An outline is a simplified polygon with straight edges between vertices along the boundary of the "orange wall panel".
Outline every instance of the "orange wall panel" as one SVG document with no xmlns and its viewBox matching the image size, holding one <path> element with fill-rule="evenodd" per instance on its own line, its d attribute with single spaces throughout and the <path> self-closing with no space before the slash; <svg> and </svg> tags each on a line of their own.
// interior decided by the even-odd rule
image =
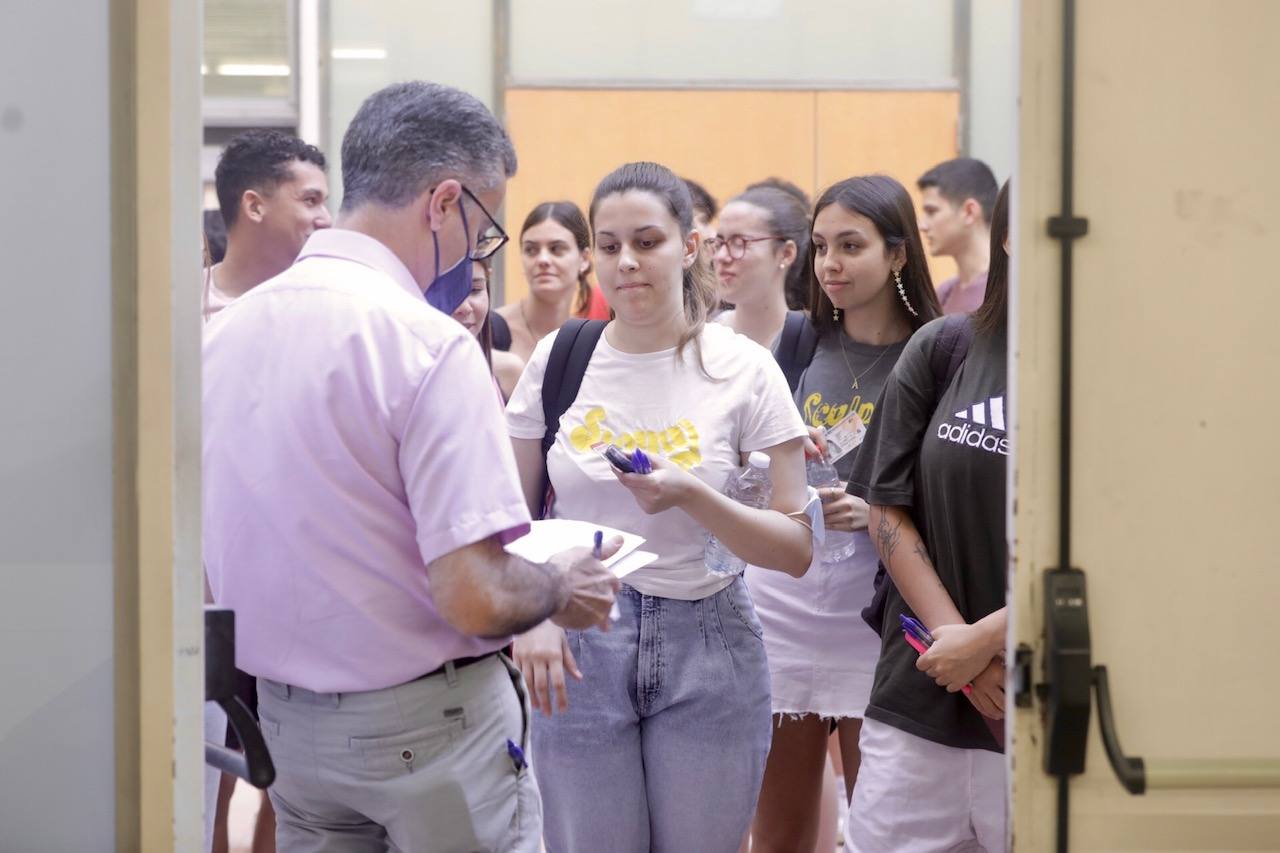
<svg viewBox="0 0 1280 853">
<path fill-rule="evenodd" d="M 619 164 L 637 160 L 655 160 L 703 184 L 722 203 L 753 180 L 777 174 L 811 190 L 815 152 L 813 134 L 814 93 L 810 92 L 767 91 L 532 90 L 514 89 L 506 93 L 506 121 L 519 157 L 519 171 L 508 188 L 505 223 L 514 241 L 505 252 L 506 302 L 514 301 L 528 292 L 519 261 L 517 232 L 529 210 L 541 201 L 568 198 L 586 209 L 595 184 Z"/>
<path fill-rule="evenodd" d="M 920 175 L 935 164 L 957 156 L 959 97 L 958 92 L 888 91 L 817 92 L 815 121 L 817 141 L 816 184 L 825 187 L 847 176 L 874 173 L 887 174 L 904 184 L 915 200 L 918 217 L 920 196 L 915 183 Z M 935 284 L 955 274 L 955 263 L 947 258 L 930 258 L 929 265 Z"/>
<path fill-rule="evenodd" d="M 615 167 L 631 160 L 654 160 L 702 183 L 722 203 L 753 181 L 773 174 L 793 181 L 812 195 L 834 182 L 849 175 L 883 172 L 903 181 L 919 204 L 914 179 L 935 163 L 956 156 L 959 95 L 953 92 L 882 91 L 845 92 L 716 90 L 587 90 L 511 89 L 506 94 L 506 120 L 520 160 L 519 172 L 509 185 L 505 208 L 505 225 L 514 239 L 504 258 L 506 302 L 514 301 L 528 292 L 520 264 L 517 231 L 528 211 L 540 201 L 567 198 L 586 208 L 596 183 Z M 954 273 L 954 265 L 948 259 L 930 263 L 936 281 Z"/>
</svg>

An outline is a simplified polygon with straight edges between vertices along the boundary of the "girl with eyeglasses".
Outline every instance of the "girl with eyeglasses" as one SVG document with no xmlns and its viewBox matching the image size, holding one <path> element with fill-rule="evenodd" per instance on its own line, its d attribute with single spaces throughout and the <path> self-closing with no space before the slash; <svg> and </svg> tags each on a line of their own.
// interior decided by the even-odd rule
<svg viewBox="0 0 1280 853">
<path fill-rule="evenodd" d="M 788 292 L 794 291 L 799 281 L 807 281 L 806 259 L 809 245 L 809 207 L 796 195 L 774 186 L 758 184 L 729 201 L 721 211 L 717 236 L 710 242 L 722 300 L 734 307 L 717 316 L 715 320 L 769 348 L 781 333 L 788 311 Z"/>
</svg>

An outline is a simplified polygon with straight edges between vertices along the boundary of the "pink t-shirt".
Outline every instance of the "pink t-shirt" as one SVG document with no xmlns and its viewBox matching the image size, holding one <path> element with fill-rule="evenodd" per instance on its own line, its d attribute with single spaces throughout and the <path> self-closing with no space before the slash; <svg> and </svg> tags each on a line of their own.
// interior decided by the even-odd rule
<svg viewBox="0 0 1280 853">
<path fill-rule="evenodd" d="M 941 283 L 937 289 L 939 301 L 944 314 L 953 314 L 970 313 L 977 310 L 984 300 L 987 277 L 987 271 L 984 270 L 968 282 L 960 283 L 958 276 L 954 276 Z"/>
<path fill-rule="evenodd" d="M 501 410 L 479 346 L 463 327 L 427 304 L 410 273 L 387 247 L 362 233 L 330 228 L 313 234 L 293 267 L 234 301 L 208 322 L 204 345 L 204 561 L 216 603 L 236 611 L 238 665 L 251 674 L 321 692 L 373 691 L 413 680 L 451 659 L 497 650 L 508 640 L 467 637 L 446 624 L 433 603 L 425 566 L 446 553 L 495 535 L 507 540 L 528 530 L 529 520 Z"/>
</svg>

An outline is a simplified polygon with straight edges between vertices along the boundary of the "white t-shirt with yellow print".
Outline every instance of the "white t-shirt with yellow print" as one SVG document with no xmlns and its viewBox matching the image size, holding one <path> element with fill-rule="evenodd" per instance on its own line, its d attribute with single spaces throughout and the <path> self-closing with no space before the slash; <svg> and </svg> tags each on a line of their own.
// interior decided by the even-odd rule
<svg viewBox="0 0 1280 853">
<path fill-rule="evenodd" d="M 643 549 L 658 554 L 659 560 L 628 576 L 626 582 L 644 594 L 695 601 L 720 591 L 733 580 L 708 573 L 703 560 L 706 531 L 682 510 L 674 509 L 650 516 L 644 513 L 591 445 L 612 442 L 628 452 L 636 448 L 676 462 L 719 491 L 740 467 L 742 454 L 768 448 L 807 434 L 782 373 L 768 350 L 722 325 L 708 323 L 699 338 L 706 374 L 698 366 L 692 343 L 678 362 L 674 349 L 635 355 L 616 350 L 602 335 L 586 371 L 578 397 L 563 417 L 547 463 L 556 498 L 552 516 L 593 522 L 638 534 L 646 539 Z M 514 438 L 539 439 L 543 436 L 542 385 L 554 334 L 538 343 L 507 407 L 508 429 Z"/>
</svg>

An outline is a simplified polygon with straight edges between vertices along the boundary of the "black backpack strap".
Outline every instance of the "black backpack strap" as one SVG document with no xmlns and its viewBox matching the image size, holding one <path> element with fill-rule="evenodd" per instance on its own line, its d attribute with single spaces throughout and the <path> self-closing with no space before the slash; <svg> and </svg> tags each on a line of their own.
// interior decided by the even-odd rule
<svg viewBox="0 0 1280 853">
<path fill-rule="evenodd" d="M 959 369 L 963 365 L 973 338 L 973 328 L 970 318 L 967 314 L 947 315 L 934 343 L 930 358 L 930 363 L 934 381 L 934 402 L 935 408 L 950 385 Z"/>
<path fill-rule="evenodd" d="M 512 344 L 512 337 L 509 325 L 505 319 L 495 311 L 491 311 L 489 317 L 490 321 L 492 349 L 499 351 L 509 351 Z"/>
<path fill-rule="evenodd" d="M 545 472 L 546 457 L 555 441 L 561 418 L 577 397 L 589 363 L 607 321 L 571 318 L 558 330 L 549 356 L 542 387 L 542 396 L 545 430 L 542 442 L 542 452 Z M 547 494 L 550 486 L 549 477 L 544 473 L 543 495 Z"/>
<path fill-rule="evenodd" d="M 816 352 L 818 341 L 818 333 L 804 312 L 794 311 L 787 313 L 782 331 L 773 351 L 775 359 L 781 368 L 793 394 L 797 388 L 801 377 L 811 363 Z"/>
</svg>

